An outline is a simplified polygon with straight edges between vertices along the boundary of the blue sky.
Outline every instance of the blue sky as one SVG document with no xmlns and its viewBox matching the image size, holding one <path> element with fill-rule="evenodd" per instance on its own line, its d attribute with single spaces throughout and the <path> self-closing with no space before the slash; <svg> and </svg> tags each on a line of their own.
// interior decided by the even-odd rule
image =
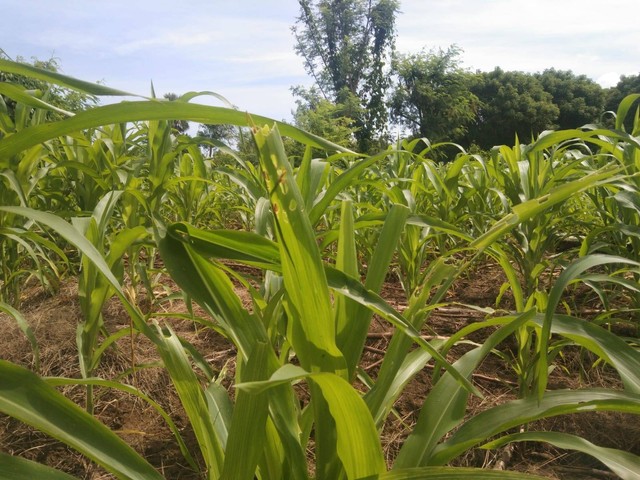
<svg viewBox="0 0 640 480">
<path fill-rule="evenodd" d="M 59 58 L 64 73 L 89 81 L 101 81 L 110 87 L 148 95 L 152 79 L 158 95 L 196 90 L 214 91 L 226 97 L 239 108 L 278 119 L 290 119 L 295 103 L 290 91 L 291 85 L 310 84 L 299 57 L 293 51 L 294 40 L 290 30 L 298 13 L 297 0 L 186 0 L 182 2 L 159 0 L 107 0 L 100 2 L 85 0 L 4 0 L 0 47 L 11 57 Z M 498 65 L 505 70 L 540 71 L 552 67 L 586 75 L 606 86 L 614 85 L 619 75 L 637 74 L 640 68 L 640 3 L 636 0 L 433 0 L 401 0 L 401 13 L 398 17 L 396 48 L 400 53 L 416 53 L 422 49 L 443 48 L 455 43 L 463 49 L 463 66 L 472 70 L 491 70 Z"/>
</svg>

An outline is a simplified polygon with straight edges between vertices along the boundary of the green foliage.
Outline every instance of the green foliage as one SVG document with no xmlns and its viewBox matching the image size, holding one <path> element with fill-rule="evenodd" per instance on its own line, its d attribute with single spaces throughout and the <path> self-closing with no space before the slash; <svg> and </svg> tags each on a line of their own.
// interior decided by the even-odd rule
<svg viewBox="0 0 640 480">
<path fill-rule="evenodd" d="M 468 127 L 476 118 L 479 105 L 478 99 L 470 90 L 470 75 L 459 67 L 461 50 L 454 45 L 445 50 L 427 52 L 411 55 L 397 55 L 394 60 L 393 69 L 398 78 L 398 82 L 391 96 L 391 106 L 392 120 L 408 128 L 412 136 L 428 138 L 431 142 L 460 141 L 467 132 Z"/>
<path fill-rule="evenodd" d="M 162 479 L 161 475 L 143 458 L 112 431 L 58 392 L 36 375 L 18 366 L 5 361 L 0 361 L 0 376 L 3 380 L 0 386 L 0 410 L 68 444 L 84 454 L 119 478 L 128 479 L 137 478 Z M 0 474 L 9 479 L 6 468 L 24 469 L 31 472 L 35 471 L 32 465 L 1 465 Z"/>
<path fill-rule="evenodd" d="M 449 165 L 434 160 L 441 143 L 417 152 L 419 140 L 402 143 L 375 156 L 360 156 L 335 143 L 286 124 L 255 116 L 261 126 L 247 125 L 247 116 L 230 108 L 208 107 L 183 101 L 146 100 L 94 108 L 67 119 L 33 124 L 0 139 L 0 163 L 7 186 L 0 209 L 5 246 L 30 251 L 27 240 L 41 246 L 36 257 L 50 263 L 58 245 L 40 240 L 49 231 L 81 262 L 80 301 L 85 317 L 77 337 L 84 379 L 44 379 L 16 365 L 0 361 L 0 410 L 76 448 L 118 478 L 161 478 L 149 463 L 93 417 L 52 388 L 70 384 L 118 388 L 142 398 L 166 419 L 187 462 L 203 479 L 309 478 L 311 470 L 317 479 L 408 478 L 532 478 L 520 473 L 442 467 L 476 446 L 493 446 L 520 440 L 544 441 L 593 455 L 619 475 L 640 468 L 639 457 L 560 434 L 529 432 L 512 435 L 512 429 L 540 419 L 595 410 L 640 414 L 640 355 L 633 343 L 570 311 L 560 314 L 564 291 L 581 281 L 607 296 L 612 285 L 637 294 L 638 263 L 626 248 L 637 224 L 638 139 L 620 130 L 574 130 L 546 133 L 531 144 L 499 147 L 489 157 L 461 152 Z M 198 467 L 175 425 L 157 403 L 120 381 L 90 377 L 103 351 L 116 341 L 115 334 L 99 342 L 104 332 L 100 306 L 115 294 L 132 320 L 125 333 L 144 335 L 155 347 L 191 426 L 203 465 Z M 210 316 L 200 326 L 223 334 L 235 347 L 234 395 L 228 393 L 207 363 L 207 356 L 177 336 L 168 325 L 150 324 L 122 283 L 148 277 L 155 269 L 155 246 L 174 281 Z M 482 309 L 488 316 L 447 337 L 428 340 L 422 336 L 432 311 L 443 304 L 454 281 L 488 256 L 504 268 L 514 299 L 513 313 Z M 618 373 L 623 389 L 546 390 L 549 368 L 566 345 L 576 345 L 591 352 Z M 229 161 L 220 165 L 202 155 L 199 139 L 175 138 L 170 122 L 177 119 L 212 125 L 228 123 L 251 127 L 257 155 L 255 165 L 213 138 L 209 140 Z M 432 362 L 432 385 L 396 458 L 385 459 L 380 443 L 395 403 L 407 385 Z M 470 415 L 470 396 L 479 394 L 472 377 L 485 359 L 495 353 L 522 376 L 521 397 Z M 624 235 L 600 236 L 596 245 L 585 239 L 582 250 L 555 263 L 557 237 L 567 233 L 571 207 L 586 231 L 625 224 Z M 371 377 L 360 368 L 366 338 L 374 313 L 394 331 L 377 375 Z M 69 478 L 41 466 L 0 454 L 0 479 L 42 475 Z M 243 205 L 248 227 L 240 232 L 232 222 L 219 229 L 211 228 L 220 197 Z M 407 300 L 407 309 L 396 308 L 379 296 L 387 273 L 400 267 Z M 281 132 L 308 147 L 297 169 L 289 160 Z M 37 69 L 38 77 L 87 92 L 92 88 L 72 79 Z M 37 341 L 17 310 L 0 304 L 18 323 L 37 353 Z M 263 274 L 249 277 L 230 269 L 223 259 L 260 269 Z M 515 334 L 518 350 L 512 359 L 498 347 Z M 137 249 L 152 231 L 154 240 L 145 263 Z M 620 104 L 618 123 L 622 123 L 636 97 L 631 95 Z M 451 348 L 465 342 L 465 352 L 452 364 L 447 361 Z M 51 201 L 70 203 L 58 214 L 45 212 Z M 248 307 L 235 291 L 239 282 L 253 300 Z M 62 184 L 67 191 L 49 198 L 43 191 Z M 26 66 L 0 62 L 16 73 L 28 73 Z M 483 342 L 469 342 L 471 333 L 486 330 Z M 328 150 L 323 159 L 312 158 L 311 148 Z M 138 270 L 126 269 L 121 260 L 125 253 Z M 81 188 L 90 179 L 96 183 L 92 193 Z M 601 216 L 590 214 L 606 198 Z M 618 257 L 595 253 L 610 248 Z M 13 265 L 2 265 L 11 277 Z M 304 380 L 306 391 L 293 385 Z M 79 217 L 70 223 L 60 216 Z"/>
<path fill-rule="evenodd" d="M 505 71 L 497 68 L 491 72 L 476 74 L 470 90 L 477 96 L 481 104 L 475 125 L 469 128 L 467 139 L 469 143 L 473 142 L 484 149 L 489 149 L 493 146 L 512 143 L 516 135 L 519 139 L 528 140 L 533 138 L 543 131 L 552 128 L 559 114 L 559 108 L 554 104 L 552 95 L 545 91 L 540 81 L 531 75 L 526 73 Z"/>
<path fill-rule="evenodd" d="M 356 148 L 355 135 L 357 131 L 352 113 L 358 109 L 356 98 L 350 98 L 350 104 L 334 103 L 324 98 L 315 87 L 308 90 L 298 87 L 293 89 L 294 95 L 298 97 L 296 101 L 297 107 L 294 113 L 294 124 L 300 128 L 332 141 L 337 144 L 350 149 Z M 304 152 L 299 146 L 291 145 L 292 149 L 287 150 L 289 154 L 302 158 Z"/>
<path fill-rule="evenodd" d="M 624 98 L 630 95 L 640 93 L 640 74 L 634 75 L 622 75 L 618 83 L 607 91 L 606 103 L 605 107 L 607 111 L 616 112 Z M 634 120 L 633 119 L 633 115 L 630 115 L 625 119 L 624 124 L 625 130 L 630 133 L 633 131 Z M 640 108 L 640 100 L 635 100 L 633 104 L 634 105 L 632 111 Z"/>
<path fill-rule="evenodd" d="M 395 0 L 378 0 L 374 2 L 361 0 L 319 0 L 314 1 L 300 0 L 300 15 L 293 29 L 296 40 L 296 52 L 303 58 L 305 69 L 314 79 L 324 98 L 337 104 L 354 105 L 353 99 L 357 99 L 357 108 L 344 114 L 355 121 L 358 146 L 361 151 L 367 151 L 374 147 L 386 127 L 387 118 L 385 96 L 390 83 L 388 70 L 385 66 L 393 49 L 395 37 L 395 17 L 399 9 L 399 2 Z"/>
<path fill-rule="evenodd" d="M 576 75 L 570 71 L 556 70 L 552 68 L 534 75 L 540 82 L 544 90 L 551 94 L 553 103 L 559 108 L 559 115 L 553 128 L 560 129 L 567 129 L 578 128 L 584 125 L 600 122 L 600 117 L 604 111 L 605 91 L 599 84 L 584 75 Z"/>
<path fill-rule="evenodd" d="M 203 143 L 201 144 L 202 148 L 206 151 L 209 157 L 213 156 L 214 150 L 217 150 L 216 143 L 220 144 L 229 145 L 237 136 L 237 129 L 230 125 L 208 125 L 202 124 L 198 127 L 197 134 Z"/>
<path fill-rule="evenodd" d="M 23 75 L 7 72 L 0 69 L 0 82 L 10 83 L 19 86 L 27 93 L 65 111 L 74 112 L 86 109 L 97 104 L 97 98 L 93 95 L 59 86 L 53 85 L 43 80 Z M 53 57 L 47 60 L 40 60 L 34 57 L 30 63 L 21 57 L 17 57 L 17 62 L 27 64 L 37 68 L 53 72 L 58 72 L 60 68 L 59 60 Z M 15 121 L 23 114 L 15 101 L 10 98 L 1 95 L 7 109 L 9 117 Z M 60 113 L 52 111 L 47 113 L 47 120 L 54 120 L 64 118 Z"/>
</svg>

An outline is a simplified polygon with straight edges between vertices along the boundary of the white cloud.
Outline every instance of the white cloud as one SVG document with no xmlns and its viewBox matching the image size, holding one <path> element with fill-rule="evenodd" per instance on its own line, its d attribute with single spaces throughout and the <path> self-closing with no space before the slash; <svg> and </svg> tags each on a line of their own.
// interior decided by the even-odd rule
<svg viewBox="0 0 640 480">
<path fill-rule="evenodd" d="M 596 79 L 597 83 L 604 87 L 610 87 L 615 86 L 618 82 L 620 78 L 620 74 L 616 72 L 607 72 Z"/>
<path fill-rule="evenodd" d="M 310 83 L 301 60 L 293 51 L 294 41 L 290 28 L 299 12 L 296 0 L 245 0 L 241 2 L 190 0 L 185 8 L 167 0 L 112 0 L 102 9 L 85 0 L 65 0 L 65 8 L 39 0 L 22 0 L 18 2 L 6 2 L 5 17 L 13 20 L 3 25 L 3 49 L 10 55 L 47 57 L 53 54 L 58 57 L 65 72 L 83 79 L 104 79 L 107 85 L 129 91 L 147 93 L 152 78 L 159 93 L 195 90 L 212 90 L 224 95 L 242 108 L 277 118 L 288 117 L 294 103 L 289 89 L 291 85 Z M 457 44 L 463 49 L 463 65 L 471 69 L 490 70 L 497 66 L 507 70 L 539 71 L 552 67 L 590 76 L 605 85 L 617 80 L 617 72 L 625 75 L 637 73 L 640 50 L 640 32 L 636 23 L 640 15 L 640 1 L 608 0 L 605 5 L 599 0 L 401 0 L 401 13 L 397 20 L 397 51 L 405 53 Z"/>
<path fill-rule="evenodd" d="M 129 55 L 141 52 L 147 49 L 153 49 L 161 47 L 182 48 L 209 45 L 215 41 L 215 35 L 205 32 L 194 33 L 190 31 L 183 31 L 181 32 L 168 32 L 164 35 L 153 37 L 140 38 L 124 43 L 115 45 L 114 51 L 121 55 Z"/>
<path fill-rule="evenodd" d="M 553 67 L 596 78 L 614 70 L 631 73 L 637 69 L 637 60 L 640 56 L 640 34 L 636 22 L 640 15 L 640 3 L 626 0 L 608 0 L 605 6 L 598 0 L 416 0 L 403 0 L 401 8 L 404 13 L 398 19 L 398 50 L 416 52 L 423 48 L 445 48 L 454 43 L 463 48 L 462 60 L 470 69 L 491 70 L 496 66 L 509 70 L 538 71 Z"/>
</svg>

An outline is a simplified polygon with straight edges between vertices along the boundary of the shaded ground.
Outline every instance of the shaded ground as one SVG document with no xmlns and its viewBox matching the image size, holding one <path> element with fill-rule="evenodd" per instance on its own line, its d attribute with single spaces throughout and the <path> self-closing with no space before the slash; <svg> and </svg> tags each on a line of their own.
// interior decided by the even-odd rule
<svg viewBox="0 0 640 480">
<path fill-rule="evenodd" d="M 96 416 L 141 453 L 169 479 L 194 479 L 198 478 L 186 465 L 170 431 L 160 416 L 144 402 L 130 395 L 110 389 L 97 389 Z M 32 327 L 39 343 L 42 375 L 78 378 L 80 374 L 77 357 L 76 328 L 81 318 L 77 298 L 77 284 L 67 281 L 56 296 L 49 297 L 36 287 L 23 291 L 24 301 L 21 310 Z M 160 403 L 174 419 L 194 454 L 198 450 L 168 376 L 157 364 L 158 359 L 151 343 L 141 336 L 126 337 L 118 343 L 118 348 L 106 352 L 97 375 L 107 379 L 120 378 L 136 386 Z M 66 471 L 81 478 L 95 480 L 113 478 L 72 450 L 27 426 L 0 415 L 0 450 L 29 458 Z M 423 334 L 448 336 L 470 323 L 482 320 L 482 313 L 465 308 L 463 303 L 492 308 L 503 280 L 497 266 L 487 265 L 456 283 L 447 301 L 458 302 L 434 312 Z M 565 416 L 530 425 L 531 429 L 549 429 L 577 434 L 601 446 L 618 448 L 640 454 L 640 427 L 637 417 L 618 414 L 594 412 L 577 416 Z M 507 459 L 507 468 L 560 479 L 617 478 L 597 462 L 583 455 L 564 452 L 539 444 L 525 444 L 517 447 Z M 384 430 L 382 441 L 388 460 L 393 459 L 407 434 L 411 431 L 425 395 L 431 387 L 431 371 L 428 367 L 412 381 L 396 405 L 396 416 L 391 416 Z M 192 321 L 163 317 L 178 334 L 194 344 L 216 371 L 226 371 L 229 379 L 233 378 L 235 350 L 228 341 L 211 330 L 195 327 Z M 549 389 L 595 386 L 611 387 L 618 384 L 616 373 L 602 367 L 584 368 L 592 363 L 577 349 L 569 349 L 551 377 Z M 470 413 L 477 412 L 515 397 L 516 376 L 495 356 L 490 356 L 472 378 L 484 395 L 484 399 L 471 399 Z M 0 313 L 0 358 L 33 368 L 33 357 L 30 345 L 12 319 Z M 374 319 L 363 360 L 363 369 L 375 377 L 391 334 L 390 326 Z M 493 467 L 503 452 L 472 450 L 456 460 L 455 465 Z M 116 301 L 110 301 L 104 312 L 106 328 L 111 332 L 130 326 L 128 317 Z M 399 283 L 385 283 L 383 295 L 396 308 L 402 309 L 405 301 Z M 80 405 L 85 401 L 82 387 L 65 387 L 62 392 Z M 181 300 L 163 302 L 155 311 L 185 312 Z M 582 301 L 585 307 L 592 308 L 592 300 L 585 292 Z M 149 365 L 131 375 L 131 364 Z M 173 290 L 172 282 L 165 280 L 163 285 L 168 291 Z M 508 343 L 502 347 L 506 353 L 512 347 Z M 483 341 L 481 332 L 472 340 Z M 509 306 L 506 298 L 501 306 Z"/>
</svg>

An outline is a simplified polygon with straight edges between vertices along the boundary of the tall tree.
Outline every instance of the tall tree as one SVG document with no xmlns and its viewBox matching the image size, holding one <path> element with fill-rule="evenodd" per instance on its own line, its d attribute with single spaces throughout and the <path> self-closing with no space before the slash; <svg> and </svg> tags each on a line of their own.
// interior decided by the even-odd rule
<svg viewBox="0 0 640 480">
<path fill-rule="evenodd" d="M 441 50 L 409 55 L 396 55 L 393 64 L 397 82 L 391 97 L 391 112 L 392 120 L 410 129 L 414 136 L 425 137 L 434 142 L 446 141 L 459 141 L 467 131 L 468 125 L 475 120 L 479 104 L 478 98 L 470 91 L 470 74 L 459 66 L 460 48 L 454 45 L 445 51 Z"/>
<path fill-rule="evenodd" d="M 553 102 L 559 109 L 559 115 L 555 126 L 560 129 L 566 129 L 577 128 L 589 123 L 597 123 L 604 110 L 605 98 L 605 91 L 598 83 L 584 75 L 576 75 L 571 71 L 556 70 L 552 68 L 535 75 L 545 91 L 551 94 Z"/>
<path fill-rule="evenodd" d="M 476 121 L 469 129 L 467 139 L 484 149 L 488 149 L 495 145 L 513 143 L 516 134 L 522 141 L 528 141 L 543 131 L 554 127 L 559 114 L 559 109 L 553 102 L 551 94 L 545 91 L 540 81 L 531 74 L 515 71 L 507 71 L 497 68 L 490 72 L 479 72 L 474 75 L 471 90 L 480 100 L 480 107 Z"/>
<path fill-rule="evenodd" d="M 354 119 L 357 129 L 356 135 L 359 148 L 364 151 L 371 149 L 374 141 L 384 133 L 388 117 L 385 102 L 386 93 L 390 83 L 390 73 L 387 67 L 395 44 L 395 19 L 400 3 L 396 0 L 299 0 L 300 15 L 292 29 L 297 43 L 294 50 L 303 58 L 305 69 L 313 77 L 320 92 L 328 100 L 336 104 L 354 105 L 353 98 L 357 107 L 346 115 Z"/>
</svg>

